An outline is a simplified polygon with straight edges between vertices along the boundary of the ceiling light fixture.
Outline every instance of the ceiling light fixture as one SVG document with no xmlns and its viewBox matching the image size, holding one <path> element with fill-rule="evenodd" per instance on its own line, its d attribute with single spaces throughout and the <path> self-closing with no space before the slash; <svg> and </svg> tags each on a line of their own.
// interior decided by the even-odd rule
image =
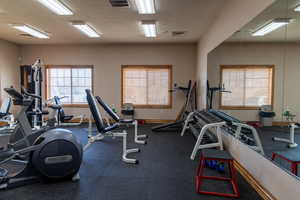
<svg viewBox="0 0 300 200">
<path fill-rule="evenodd" d="M 39 2 L 52 11 L 58 15 L 73 15 L 73 12 L 71 10 L 58 0 L 38 0 Z"/>
<path fill-rule="evenodd" d="M 155 14 L 156 10 L 155 12 L 155 5 L 154 0 L 135 0 L 135 1 L 139 14 Z"/>
<path fill-rule="evenodd" d="M 145 20 L 141 22 L 144 33 L 146 37 L 157 37 L 157 31 L 156 22 L 151 20 L 152 21 Z"/>
<path fill-rule="evenodd" d="M 275 19 L 259 28 L 251 34 L 253 35 L 251 36 L 263 36 L 275 30 L 280 28 L 281 27 L 290 23 L 291 21 L 291 19 L 289 18 L 277 18 L 279 19 Z"/>
<path fill-rule="evenodd" d="M 29 34 L 37 38 L 44 39 L 49 39 L 49 36 L 45 33 L 41 31 L 40 31 L 33 27 L 28 25 L 18 24 L 12 24 L 11 26 L 16 29 Z"/>
<path fill-rule="evenodd" d="M 97 33 L 92 27 L 87 24 L 83 22 L 73 22 L 71 23 L 72 25 L 73 26 L 85 34 L 89 37 L 94 38 L 99 38 L 100 36 L 101 35 Z"/>
</svg>

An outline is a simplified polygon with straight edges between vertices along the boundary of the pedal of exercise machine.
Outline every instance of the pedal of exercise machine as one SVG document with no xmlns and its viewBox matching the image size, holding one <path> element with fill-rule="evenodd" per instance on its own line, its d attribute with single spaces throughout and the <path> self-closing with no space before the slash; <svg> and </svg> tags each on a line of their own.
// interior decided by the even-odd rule
<svg viewBox="0 0 300 200">
<path fill-rule="evenodd" d="M 8 170 L 4 169 L 5 168 L 0 168 L 0 178 L 6 177 L 8 173 Z"/>
</svg>

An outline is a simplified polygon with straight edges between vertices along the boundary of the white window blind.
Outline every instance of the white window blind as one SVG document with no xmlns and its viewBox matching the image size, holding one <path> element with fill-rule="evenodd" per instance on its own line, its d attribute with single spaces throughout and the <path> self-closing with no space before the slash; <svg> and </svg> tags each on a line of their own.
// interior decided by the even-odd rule
<svg viewBox="0 0 300 200">
<path fill-rule="evenodd" d="M 85 89 L 92 89 L 92 67 L 84 67 L 72 66 L 68 67 L 64 66 L 62 67 L 56 66 L 58 67 L 50 67 L 46 69 L 47 79 L 47 99 L 51 98 L 55 96 L 64 97 L 61 101 L 65 104 L 87 104 L 86 98 Z"/>
<path fill-rule="evenodd" d="M 229 93 L 221 93 L 221 107 L 258 107 L 262 105 L 272 105 L 273 71 L 273 66 L 225 66 L 221 68 L 222 82 L 225 86 L 226 90 L 232 91 Z"/>
<path fill-rule="evenodd" d="M 134 105 L 151 106 L 168 106 L 171 104 L 170 95 L 169 88 L 170 90 L 171 72 L 171 68 L 166 66 L 158 67 L 160 66 L 151 67 L 143 66 L 139 67 L 135 66 L 131 67 L 127 66 L 123 67 L 122 71 L 123 87 L 122 86 L 123 102 L 121 103 L 133 103 Z"/>
</svg>

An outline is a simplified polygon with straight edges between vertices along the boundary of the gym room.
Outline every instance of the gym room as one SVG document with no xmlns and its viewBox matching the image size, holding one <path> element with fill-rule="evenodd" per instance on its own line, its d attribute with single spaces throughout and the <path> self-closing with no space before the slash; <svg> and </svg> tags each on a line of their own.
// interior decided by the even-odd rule
<svg viewBox="0 0 300 200">
<path fill-rule="evenodd" d="M 300 97 L 298 90 L 300 68 L 297 64 L 300 53 L 300 0 L 47 0 L 0 0 L 0 200 L 47 200 L 80 199 L 129 200 L 176 200 L 194 199 L 217 200 L 231 199 L 252 200 L 300 200 L 300 173 L 298 167 L 300 160 Z"/>
</svg>

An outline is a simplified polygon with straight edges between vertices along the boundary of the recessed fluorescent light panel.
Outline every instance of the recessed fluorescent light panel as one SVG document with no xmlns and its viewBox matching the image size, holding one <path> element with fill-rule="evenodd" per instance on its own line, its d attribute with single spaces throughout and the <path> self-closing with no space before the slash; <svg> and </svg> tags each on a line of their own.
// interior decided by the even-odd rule
<svg viewBox="0 0 300 200">
<path fill-rule="evenodd" d="M 89 37 L 94 38 L 99 38 L 100 36 L 100 34 L 99 34 L 91 27 L 85 23 L 81 22 L 72 22 L 72 25 L 83 33 Z"/>
<path fill-rule="evenodd" d="M 146 37 L 157 37 L 157 31 L 156 22 L 154 21 L 142 21 L 142 26 L 144 33 Z"/>
<path fill-rule="evenodd" d="M 252 36 L 262 36 L 266 35 L 271 32 L 275 30 L 280 28 L 281 27 L 290 23 L 291 21 L 291 19 L 287 18 L 289 19 L 276 19 L 259 28 L 254 32 L 253 31 Z"/>
<path fill-rule="evenodd" d="M 71 10 L 58 0 L 38 0 L 39 2 L 52 11 L 58 15 L 73 15 L 73 12 Z"/>
<path fill-rule="evenodd" d="M 156 10 L 155 12 L 155 5 L 154 0 L 135 0 L 135 1 L 139 14 L 155 14 Z"/>
<path fill-rule="evenodd" d="M 297 5 L 294 9 L 294 11 L 299 12 L 300 12 L 300 5 Z"/>
<path fill-rule="evenodd" d="M 45 33 L 36 29 L 37 28 L 32 27 L 28 25 L 24 25 L 12 24 L 11 26 L 16 29 L 29 34 L 33 36 L 34 37 L 42 39 L 49 39 L 49 36 Z"/>
</svg>

